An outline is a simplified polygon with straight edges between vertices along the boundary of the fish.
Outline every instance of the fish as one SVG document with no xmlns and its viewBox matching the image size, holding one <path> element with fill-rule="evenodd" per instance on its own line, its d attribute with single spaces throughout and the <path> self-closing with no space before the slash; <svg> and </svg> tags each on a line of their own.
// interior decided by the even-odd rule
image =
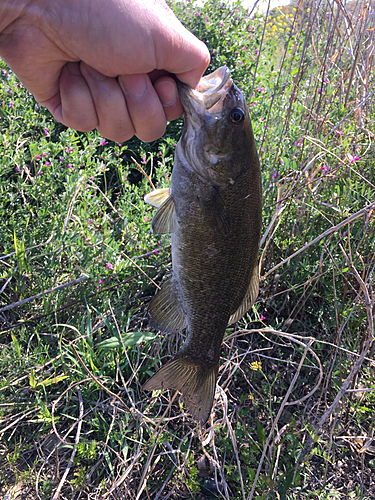
<svg viewBox="0 0 375 500">
<path fill-rule="evenodd" d="M 229 68 L 224 66 L 201 78 L 196 90 L 177 80 L 179 96 L 184 109 L 184 129 L 176 148 L 170 188 L 157 189 L 146 195 L 145 201 L 158 208 L 151 222 L 151 229 L 154 234 L 171 234 L 172 246 L 172 272 L 149 304 L 150 326 L 168 334 L 186 331 L 186 338 L 180 350 L 145 383 L 141 390 L 148 391 L 170 389 L 179 391 L 187 409 L 193 418 L 203 426 L 209 418 L 213 405 L 219 368 L 221 345 L 227 326 L 236 322 L 250 309 L 259 293 L 259 278 L 258 259 L 262 220 L 262 189 L 260 164 L 250 117 L 244 96 L 231 78 Z"/>
</svg>

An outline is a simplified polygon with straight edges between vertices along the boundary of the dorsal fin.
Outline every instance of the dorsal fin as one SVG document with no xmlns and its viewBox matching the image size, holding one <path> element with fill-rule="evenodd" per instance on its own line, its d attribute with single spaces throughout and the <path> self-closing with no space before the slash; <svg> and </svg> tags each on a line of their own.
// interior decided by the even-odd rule
<svg viewBox="0 0 375 500">
<path fill-rule="evenodd" d="M 152 220 L 151 225 L 152 232 L 155 234 L 160 234 L 171 233 L 174 231 L 175 223 L 175 207 L 173 195 L 170 195 L 167 200 L 163 203 L 155 214 Z"/>
<path fill-rule="evenodd" d="M 229 319 L 228 324 L 232 324 L 236 322 L 244 316 L 247 311 L 251 308 L 257 297 L 259 292 L 259 269 L 258 265 L 254 267 L 253 272 L 248 289 L 244 298 L 239 308 L 233 313 Z"/>
</svg>

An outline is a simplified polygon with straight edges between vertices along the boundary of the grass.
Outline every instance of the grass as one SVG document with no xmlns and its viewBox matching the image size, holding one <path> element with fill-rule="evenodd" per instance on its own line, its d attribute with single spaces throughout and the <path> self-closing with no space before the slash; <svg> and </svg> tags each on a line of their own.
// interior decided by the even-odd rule
<svg viewBox="0 0 375 500">
<path fill-rule="evenodd" d="M 207 44 L 212 54 L 211 70 L 226 63 L 248 100 L 262 166 L 264 198 L 264 222 L 261 249 L 261 293 L 252 311 L 225 334 L 214 412 L 206 427 L 200 428 L 184 413 L 183 403 L 173 393 L 154 393 L 152 398 L 141 392 L 142 383 L 180 346 L 184 336 L 165 336 L 149 328 L 146 306 L 170 266 L 170 239 L 151 235 L 150 222 L 154 211 L 142 198 L 151 189 L 142 169 L 158 187 L 168 186 L 182 121 L 170 123 L 164 138 L 147 145 L 134 139 L 121 145 L 105 140 L 95 132 L 83 134 L 65 128 L 39 107 L 2 61 L 0 73 L 0 492 L 14 491 L 21 498 L 119 498 L 142 499 L 193 498 L 368 499 L 374 496 L 374 443 L 375 366 L 373 337 L 375 245 L 374 84 L 373 56 L 374 34 L 374 5 L 359 1 L 340 6 L 306 1 L 271 11 L 268 16 L 217 2 L 170 4 L 184 24 Z"/>
</svg>

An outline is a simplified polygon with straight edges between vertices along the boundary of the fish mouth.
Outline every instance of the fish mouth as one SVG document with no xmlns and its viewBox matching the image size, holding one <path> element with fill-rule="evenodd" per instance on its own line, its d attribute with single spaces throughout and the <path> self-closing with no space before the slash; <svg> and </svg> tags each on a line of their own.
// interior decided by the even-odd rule
<svg viewBox="0 0 375 500">
<path fill-rule="evenodd" d="M 178 85 L 180 97 L 184 108 L 192 106 L 198 112 L 207 111 L 211 114 L 221 113 L 224 99 L 233 86 L 233 82 L 230 76 L 230 71 L 228 67 L 224 66 L 219 68 L 212 73 L 204 77 L 202 77 L 196 89 L 192 89 L 180 82 Z"/>
</svg>

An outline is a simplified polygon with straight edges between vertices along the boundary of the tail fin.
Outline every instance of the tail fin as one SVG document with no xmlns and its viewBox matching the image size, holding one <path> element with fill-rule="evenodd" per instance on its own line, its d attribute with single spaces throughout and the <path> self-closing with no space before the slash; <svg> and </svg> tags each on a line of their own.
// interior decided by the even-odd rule
<svg viewBox="0 0 375 500">
<path fill-rule="evenodd" d="M 143 391 L 170 389 L 175 389 L 182 393 L 183 399 L 192 417 L 203 425 L 209 418 L 212 407 L 216 385 L 218 369 L 218 364 L 208 367 L 204 367 L 192 362 L 188 357 L 178 357 L 171 360 L 151 377 L 142 388 Z"/>
</svg>

